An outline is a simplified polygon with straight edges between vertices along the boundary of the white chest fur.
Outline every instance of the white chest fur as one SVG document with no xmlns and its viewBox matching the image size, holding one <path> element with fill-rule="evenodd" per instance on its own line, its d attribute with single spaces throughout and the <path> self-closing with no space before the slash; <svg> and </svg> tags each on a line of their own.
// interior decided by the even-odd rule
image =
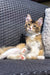
<svg viewBox="0 0 50 75">
<path fill-rule="evenodd" d="M 32 39 L 31 43 L 29 40 L 29 45 L 31 48 L 31 53 L 33 56 L 37 56 L 39 53 L 40 42 L 35 41 L 37 40 L 33 41 L 33 40 L 36 36 L 40 34 L 41 33 L 39 33 L 34 35 L 31 36 L 31 34 L 29 37 L 31 41 Z"/>
<path fill-rule="evenodd" d="M 40 33 L 30 36 L 31 39 L 34 39 L 37 35 L 41 34 Z"/>
<path fill-rule="evenodd" d="M 33 39 L 38 35 L 40 35 L 40 33 L 35 34 L 31 34 L 33 35 L 27 33 L 26 36 L 31 37 L 29 38 Z"/>
</svg>

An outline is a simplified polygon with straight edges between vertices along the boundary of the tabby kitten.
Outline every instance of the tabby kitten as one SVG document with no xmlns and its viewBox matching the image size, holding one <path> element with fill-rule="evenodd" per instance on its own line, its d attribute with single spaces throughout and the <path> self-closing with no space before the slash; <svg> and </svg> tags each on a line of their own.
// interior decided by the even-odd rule
<svg viewBox="0 0 50 75">
<path fill-rule="evenodd" d="M 26 39 L 26 46 L 28 46 L 29 51 L 30 51 L 26 56 L 27 59 L 45 59 L 44 54 L 44 50 L 42 42 L 42 37 L 41 33 L 40 33 L 43 22 L 43 18 L 41 17 L 36 21 L 34 22 L 29 14 L 28 14 L 26 18 L 25 26 L 27 34 L 26 33 L 27 38 Z M 29 49 L 29 48 L 30 48 L 31 49 Z"/>
</svg>

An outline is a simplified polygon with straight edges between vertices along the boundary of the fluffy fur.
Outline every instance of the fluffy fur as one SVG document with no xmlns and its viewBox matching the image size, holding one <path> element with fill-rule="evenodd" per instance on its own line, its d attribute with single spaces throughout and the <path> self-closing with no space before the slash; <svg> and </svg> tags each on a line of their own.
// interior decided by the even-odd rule
<svg viewBox="0 0 50 75">
<path fill-rule="evenodd" d="M 26 36 L 27 36 L 26 39 L 26 46 L 25 43 L 18 44 L 17 46 L 13 47 L 6 47 L 0 48 L 0 59 L 5 59 L 3 58 L 12 59 L 23 59 L 21 60 L 30 59 L 44 59 L 45 58 L 44 55 L 44 50 L 42 42 L 42 37 L 40 32 L 43 21 L 43 18 L 42 17 L 40 18 L 36 21 L 35 22 L 33 21 L 32 20 L 31 16 L 28 14 L 26 18 L 25 27 L 27 33 Z"/>
<path fill-rule="evenodd" d="M 30 48 L 30 52 L 31 53 L 27 54 L 26 58 L 29 59 L 44 59 L 45 58 L 44 55 L 44 50 L 42 42 L 42 36 L 40 32 L 41 31 L 41 27 L 43 22 L 43 18 L 42 17 L 38 19 L 38 20 L 34 22 L 29 14 L 28 14 L 26 18 L 25 26 L 27 34 L 26 43 L 26 45 Z"/>
<path fill-rule="evenodd" d="M 44 22 L 42 35 L 43 39 L 43 41 L 45 49 L 45 55 L 46 57 L 50 57 L 50 8 L 46 8 L 45 11 L 45 15 Z"/>
<path fill-rule="evenodd" d="M 0 59 L 5 59 L 3 58 L 12 59 L 20 59 L 24 60 L 25 58 L 27 48 L 26 50 L 25 45 L 26 44 L 22 43 L 20 44 L 16 45 L 18 46 L 12 47 L 6 47 L 0 48 L 0 52 L 1 56 L 0 54 Z"/>
</svg>

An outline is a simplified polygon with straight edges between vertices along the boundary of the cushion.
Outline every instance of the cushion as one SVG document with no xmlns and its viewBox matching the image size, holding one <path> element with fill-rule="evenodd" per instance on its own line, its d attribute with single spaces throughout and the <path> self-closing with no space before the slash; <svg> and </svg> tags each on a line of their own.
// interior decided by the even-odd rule
<svg viewBox="0 0 50 75">
<path fill-rule="evenodd" d="M 43 39 L 43 41 L 45 49 L 45 55 L 46 57 L 50 57 L 50 8 L 46 8 L 45 11 L 45 16 L 43 29 L 42 35 Z"/>
</svg>

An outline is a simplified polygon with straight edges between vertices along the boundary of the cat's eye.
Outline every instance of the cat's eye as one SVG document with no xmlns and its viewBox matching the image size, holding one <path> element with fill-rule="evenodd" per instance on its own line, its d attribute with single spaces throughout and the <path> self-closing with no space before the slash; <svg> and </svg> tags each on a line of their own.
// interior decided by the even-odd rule
<svg viewBox="0 0 50 75">
<path fill-rule="evenodd" d="M 30 25 L 29 23 L 28 25 Z"/>
<path fill-rule="evenodd" d="M 36 25 L 33 25 L 33 27 L 36 27 Z"/>
</svg>

